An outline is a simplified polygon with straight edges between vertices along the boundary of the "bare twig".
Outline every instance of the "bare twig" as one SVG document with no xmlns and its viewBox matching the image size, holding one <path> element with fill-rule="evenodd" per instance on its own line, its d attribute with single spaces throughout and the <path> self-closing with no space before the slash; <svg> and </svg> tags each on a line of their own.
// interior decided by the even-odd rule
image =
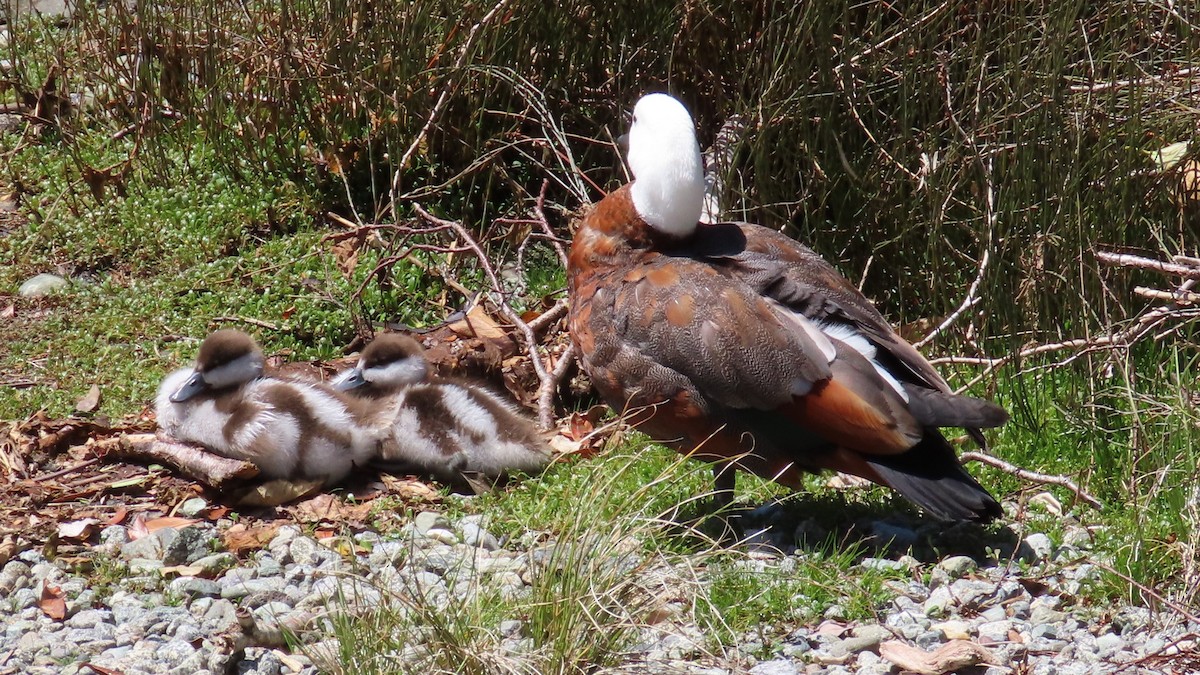
<svg viewBox="0 0 1200 675">
<path fill-rule="evenodd" d="M 464 244 L 476 257 L 489 282 L 500 312 L 524 337 L 526 349 L 541 387 L 553 376 L 546 369 L 538 350 L 539 344 L 534 331 L 530 325 L 521 318 L 508 301 L 497 273 L 486 253 L 465 226 L 458 222 L 435 217 L 418 204 L 414 203 L 413 207 L 420 217 L 437 226 L 453 229 Z M 549 428 L 549 424 L 543 424 L 543 428 Z"/>
<path fill-rule="evenodd" d="M 265 321 L 250 317 L 236 316 L 216 316 L 212 321 L 224 323 L 242 323 L 274 331 L 279 331 L 283 330 L 278 325 Z"/>
<path fill-rule="evenodd" d="M 1166 291 L 1139 286 L 1134 288 L 1134 293 L 1140 296 L 1156 300 L 1161 300 L 1171 302 L 1177 304 L 1194 304 L 1200 302 L 1200 293 L 1187 290 Z"/>
<path fill-rule="evenodd" d="M 549 223 L 544 210 L 546 194 L 549 183 L 549 179 L 544 179 L 534 206 L 534 214 L 539 226 L 555 250 L 565 270 L 569 265 L 566 251 L 558 237 L 555 234 Z"/>
<path fill-rule="evenodd" d="M 1072 492 L 1080 499 L 1097 510 L 1102 510 L 1103 506 L 1099 500 L 1082 489 L 1072 480 L 1063 476 L 1044 474 L 1021 468 L 990 455 L 978 452 L 966 452 L 959 455 L 962 461 L 977 461 L 999 469 L 1020 479 L 1035 483 L 1056 485 L 1064 488 Z"/>
<path fill-rule="evenodd" d="M 566 314 L 568 307 L 567 300 L 559 300 L 555 305 L 530 321 L 528 323 L 535 333 L 540 332 L 548 326 L 552 324 Z"/>
<path fill-rule="evenodd" d="M 554 399 L 558 386 L 566 375 L 575 358 L 575 345 L 571 342 L 560 356 L 548 378 L 540 381 L 538 393 L 538 417 L 539 425 L 544 429 L 552 429 L 554 424 Z"/>
<path fill-rule="evenodd" d="M 1129 254 L 1122 254 L 1104 251 L 1098 251 L 1094 254 L 1100 262 L 1114 266 L 1131 267 L 1150 270 L 1178 276 L 1188 279 L 1200 279 L 1200 267 L 1176 262 L 1171 263 Z"/>
<path fill-rule="evenodd" d="M 1122 88 L 1133 85 L 1143 85 L 1151 83 L 1161 83 L 1175 79 L 1189 78 L 1195 73 L 1200 71 L 1195 68 L 1184 68 L 1158 76 L 1151 76 L 1142 78 L 1119 80 L 1082 85 L 1070 85 L 1069 90 L 1074 93 L 1094 93 L 1116 88 Z"/>
<path fill-rule="evenodd" d="M 258 468 L 250 462 L 230 459 L 212 453 L 199 446 L 180 442 L 168 436 L 145 433 L 125 435 L 97 443 L 97 450 L 106 458 L 148 461 L 168 465 L 187 477 L 201 482 L 215 489 L 220 490 L 232 483 L 254 477 L 258 474 Z"/>
</svg>

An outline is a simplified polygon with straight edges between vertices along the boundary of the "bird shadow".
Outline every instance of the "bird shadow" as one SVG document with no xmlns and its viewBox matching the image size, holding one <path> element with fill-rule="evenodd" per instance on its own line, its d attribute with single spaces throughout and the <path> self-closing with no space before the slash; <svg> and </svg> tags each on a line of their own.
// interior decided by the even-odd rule
<svg viewBox="0 0 1200 675">
<path fill-rule="evenodd" d="M 928 517 L 898 498 L 871 502 L 858 501 L 845 495 L 795 493 L 757 505 L 736 504 L 717 512 L 709 500 L 697 500 L 681 506 L 670 517 L 680 536 L 694 536 L 699 541 L 717 541 L 730 548 L 789 555 L 800 553 L 853 552 L 857 562 L 869 558 L 897 559 L 908 555 L 923 563 L 934 563 L 952 556 L 968 556 L 981 565 L 994 565 L 1016 560 L 1033 558 L 1033 553 L 1014 529 L 1001 521 L 986 525 L 973 522 L 947 522 Z"/>
</svg>

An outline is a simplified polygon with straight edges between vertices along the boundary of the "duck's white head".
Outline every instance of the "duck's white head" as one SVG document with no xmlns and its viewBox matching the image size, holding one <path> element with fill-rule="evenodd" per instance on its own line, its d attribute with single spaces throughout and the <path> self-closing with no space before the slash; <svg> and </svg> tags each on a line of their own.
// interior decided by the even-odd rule
<svg viewBox="0 0 1200 675">
<path fill-rule="evenodd" d="M 241 385 L 262 376 L 264 360 L 261 350 L 249 335 L 233 329 L 223 329 L 211 333 L 201 344 L 192 375 L 169 397 L 172 402 L 183 402 L 204 391 L 222 389 Z"/>
<path fill-rule="evenodd" d="M 428 378 L 428 364 L 422 346 L 414 338 L 394 333 L 380 335 L 364 349 L 357 366 L 342 373 L 330 383 L 337 390 L 351 390 L 368 384 L 392 388 L 402 387 L 424 381 Z"/>
<path fill-rule="evenodd" d="M 685 107 L 669 94 L 655 93 L 642 97 L 635 106 L 629 137 L 628 161 L 634 177 L 631 192 L 634 206 L 640 216 L 652 227 L 670 236 L 685 237 L 693 233 L 700 218 L 704 197 L 703 163 L 692 118 Z"/>
</svg>

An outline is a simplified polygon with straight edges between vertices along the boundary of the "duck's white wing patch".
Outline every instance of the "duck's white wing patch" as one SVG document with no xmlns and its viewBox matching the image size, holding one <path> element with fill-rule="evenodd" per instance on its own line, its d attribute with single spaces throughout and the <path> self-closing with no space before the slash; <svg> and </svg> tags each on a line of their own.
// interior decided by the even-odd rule
<svg viewBox="0 0 1200 675">
<path fill-rule="evenodd" d="M 876 360 L 877 350 L 874 344 L 850 325 L 845 323 L 819 322 L 820 329 L 829 337 L 850 347 L 867 359 L 876 371 L 900 396 L 907 403 L 909 399 L 908 393 L 897 379 L 881 364 Z"/>
</svg>

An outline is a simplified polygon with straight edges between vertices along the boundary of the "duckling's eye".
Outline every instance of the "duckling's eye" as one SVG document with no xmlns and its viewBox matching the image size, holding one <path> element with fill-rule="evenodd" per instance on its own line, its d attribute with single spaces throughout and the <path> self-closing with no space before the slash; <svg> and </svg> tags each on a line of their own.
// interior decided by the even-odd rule
<svg viewBox="0 0 1200 675">
<path fill-rule="evenodd" d="M 632 124 L 636 124 L 638 120 L 636 114 L 632 116 Z"/>
</svg>

